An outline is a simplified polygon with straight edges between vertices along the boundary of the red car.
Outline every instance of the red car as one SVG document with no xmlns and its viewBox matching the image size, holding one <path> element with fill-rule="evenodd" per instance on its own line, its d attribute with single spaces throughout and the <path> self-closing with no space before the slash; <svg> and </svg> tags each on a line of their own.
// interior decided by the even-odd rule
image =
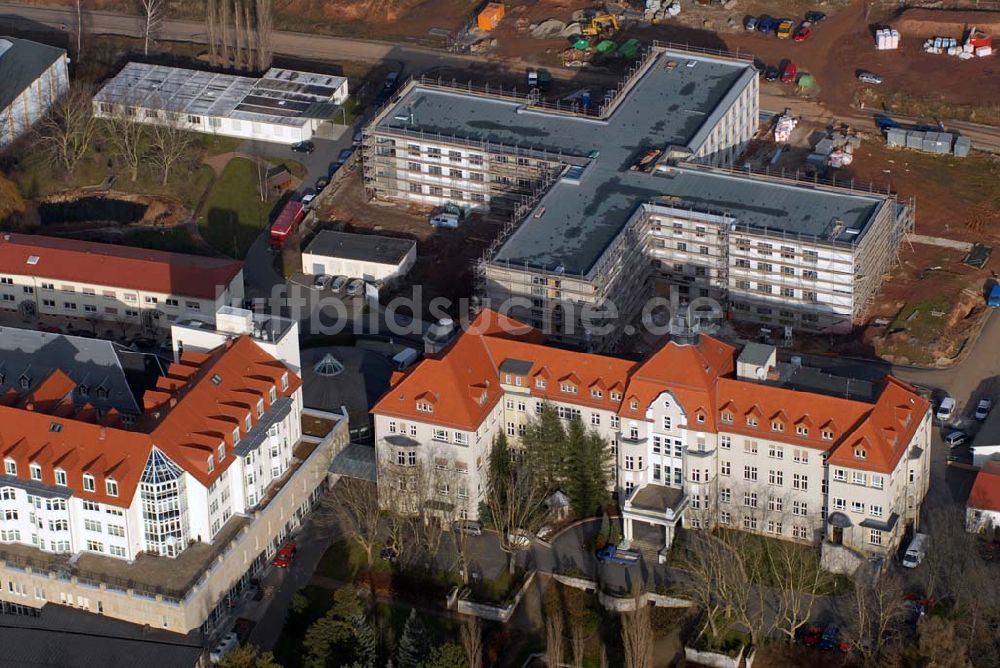
<svg viewBox="0 0 1000 668">
<path fill-rule="evenodd" d="M 285 568 L 289 566 L 295 555 L 297 549 L 295 543 L 291 542 L 285 545 L 278 551 L 273 560 L 273 565 L 279 568 Z"/>
<path fill-rule="evenodd" d="M 786 83 L 790 83 L 796 81 L 797 67 L 793 62 L 787 62 L 782 70 L 781 77 L 781 82 Z"/>
<path fill-rule="evenodd" d="M 811 626 L 806 632 L 803 638 L 803 644 L 808 647 L 816 646 L 821 638 L 823 633 L 823 627 L 817 626 Z"/>
<path fill-rule="evenodd" d="M 799 28 L 796 32 L 793 37 L 793 42 L 803 42 L 807 40 L 811 35 L 811 28 L 804 26 Z"/>
</svg>

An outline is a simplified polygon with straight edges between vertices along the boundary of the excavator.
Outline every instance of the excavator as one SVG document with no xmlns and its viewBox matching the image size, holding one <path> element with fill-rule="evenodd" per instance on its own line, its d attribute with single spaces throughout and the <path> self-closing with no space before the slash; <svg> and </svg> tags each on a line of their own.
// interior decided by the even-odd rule
<svg viewBox="0 0 1000 668">
<path fill-rule="evenodd" d="M 610 39 L 619 31 L 620 27 L 618 17 L 612 14 L 605 13 L 596 15 L 590 19 L 589 24 L 584 25 L 581 29 L 581 35 L 588 37 L 599 37 L 603 39 Z"/>
</svg>

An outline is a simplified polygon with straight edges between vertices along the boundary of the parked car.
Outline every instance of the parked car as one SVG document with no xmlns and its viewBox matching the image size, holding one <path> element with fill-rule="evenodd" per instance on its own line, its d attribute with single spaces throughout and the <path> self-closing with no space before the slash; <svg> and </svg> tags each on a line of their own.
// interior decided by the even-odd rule
<svg viewBox="0 0 1000 668">
<path fill-rule="evenodd" d="M 751 16 L 746 17 L 744 22 L 744 26 L 747 31 L 752 31 L 756 30 L 758 23 L 757 17 Z"/>
<path fill-rule="evenodd" d="M 313 201 L 316 197 L 316 193 L 310 193 L 302 196 L 301 202 L 303 209 L 309 209 Z"/>
<path fill-rule="evenodd" d="M 474 536 L 481 536 L 483 532 L 481 523 L 470 520 L 458 520 L 453 523 L 453 529 L 457 532 L 463 533 Z"/>
<path fill-rule="evenodd" d="M 992 408 L 992 403 L 990 399 L 981 399 L 978 403 L 974 415 L 975 419 L 980 420 L 985 420 Z"/>
<path fill-rule="evenodd" d="M 945 396 L 941 401 L 936 412 L 936 416 L 938 420 L 943 422 L 952 418 L 956 404 L 955 399 L 949 396 Z"/>
<path fill-rule="evenodd" d="M 354 148 L 350 148 L 341 150 L 338 156 L 338 162 L 342 163 L 346 163 L 350 159 L 354 152 Z"/>
<path fill-rule="evenodd" d="M 316 180 L 314 185 L 314 189 L 317 194 L 323 191 L 329 184 L 329 179 L 322 177 Z"/>
<path fill-rule="evenodd" d="M 361 145 L 363 141 L 363 130 L 359 130 L 353 135 L 352 144 L 353 146 L 357 147 Z"/>
<path fill-rule="evenodd" d="M 774 66 L 769 66 L 766 70 L 764 77 L 766 81 L 773 82 L 778 80 L 780 76 L 780 73 L 778 68 Z"/>
<path fill-rule="evenodd" d="M 316 276 L 313 283 L 313 287 L 319 290 L 323 290 L 330 286 L 331 281 L 334 280 L 332 276 L 325 274 L 321 274 Z"/>
<path fill-rule="evenodd" d="M 235 632 L 229 632 L 223 636 L 210 653 L 209 658 L 212 663 L 218 663 L 236 647 L 239 641 L 238 636 Z"/>
<path fill-rule="evenodd" d="M 818 11 L 810 11 L 805 14 L 805 20 L 809 22 L 814 24 L 819 22 L 825 19 L 826 17 L 825 13 Z"/>
<path fill-rule="evenodd" d="M 602 563 L 612 563 L 629 566 L 638 562 L 640 558 L 640 553 L 633 550 L 621 549 L 613 545 L 608 545 L 597 551 L 596 556 L 597 560 Z"/>
<path fill-rule="evenodd" d="M 778 24 L 777 20 L 769 16 L 765 15 L 761 16 L 757 24 L 757 30 L 764 34 L 774 32 Z"/>
<path fill-rule="evenodd" d="M 347 276 L 340 275 L 335 277 L 332 281 L 330 285 L 330 289 L 337 292 L 343 291 L 349 280 Z"/>
<path fill-rule="evenodd" d="M 809 627 L 805 633 L 802 641 L 805 646 L 812 647 L 818 644 L 823 634 L 823 627 L 815 625 Z"/>
<path fill-rule="evenodd" d="M 58 326 L 50 325 L 40 325 L 37 329 L 42 332 L 61 334 L 62 330 Z"/>
<path fill-rule="evenodd" d="M 793 41 L 800 43 L 806 41 L 811 36 L 812 32 L 811 28 L 804 24 L 798 28 L 794 34 Z"/>
<path fill-rule="evenodd" d="M 781 83 L 791 83 L 795 82 L 797 74 L 797 67 L 794 63 L 787 61 L 782 69 L 781 76 Z"/>
<path fill-rule="evenodd" d="M 353 279 L 347 284 L 346 294 L 349 296 L 360 296 L 364 294 L 364 290 L 365 282 L 360 279 Z"/>
<path fill-rule="evenodd" d="M 839 639 L 840 631 L 838 626 L 834 624 L 829 624 L 824 630 L 819 642 L 819 647 L 824 650 L 829 650 L 835 648 L 839 643 Z"/>
<path fill-rule="evenodd" d="M 795 22 L 789 19 L 784 19 L 779 24 L 777 30 L 777 37 L 780 39 L 787 39 L 792 37 Z"/>
<path fill-rule="evenodd" d="M 964 431 L 958 430 L 950 432 L 944 439 L 944 442 L 951 448 L 957 447 L 966 443 L 968 436 Z"/>
<path fill-rule="evenodd" d="M 293 152 L 309 154 L 313 153 L 315 150 L 315 144 L 311 141 L 307 140 L 296 143 L 291 146 L 291 149 Z"/>
<path fill-rule="evenodd" d="M 929 535 L 922 533 L 916 533 L 910 542 L 902 559 L 902 566 L 909 568 L 915 568 L 921 563 L 927 552 L 929 541 Z"/>
<path fill-rule="evenodd" d="M 297 545 L 293 542 L 286 543 L 278 552 L 273 560 L 273 565 L 279 568 L 287 568 L 291 563 L 297 551 Z"/>
<path fill-rule="evenodd" d="M 754 58 L 752 62 L 752 66 L 759 74 L 763 74 L 767 70 L 767 65 L 762 61 L 758 58 Z"/>
<path fill-rule="evenodd" d="M 883 80 L 881 77 L 871 72 L 866 71 L 862 71 L 857 76 L 858 80 L 862 82 L 876 85 L 881 84 Z"/>
<path fill-rule="evenodd" d="M 519 549 L 527 549 L 531 544 L 531 535 L 525 529 L 516 529 L 508 533 L 507 537 L 509 546 Z"/>
</svg>

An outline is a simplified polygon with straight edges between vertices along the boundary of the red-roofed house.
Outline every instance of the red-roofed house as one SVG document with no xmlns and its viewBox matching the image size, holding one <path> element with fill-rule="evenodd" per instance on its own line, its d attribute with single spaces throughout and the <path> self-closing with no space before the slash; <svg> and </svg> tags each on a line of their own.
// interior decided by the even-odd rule
<svg viewBox="0 0 1000 668">
<path fill-rule="evenodd" d="M 1000 528 L 1000 462 L 990 461 L 978 472 L 966 504 L 966 529 L 971 532 Z"/>
<path fill-rule="evenodd" d="M 166 328 L 182 313 L 195 313 L 214 322 L 215 314 L 221 306 L 242 301 L 244 295 L 242 263 L 230 260 L 36 235 L 3 233 L 0 238 L 0 308 L 29 310 L 44 316 L 74 317 L 89 320 L 100 320 L 131 325 L 147 330 Z"/>
<path fill-rule="evenodd" d="M 829 567 L 849 571 L 856 553 L 888 554 L 897 545 L 907 526 L 917 515 L 929 481 L 930 407 L 913 389 L 891 377 L 878 384 L 836 378 L 795 364 L 779 364 L 773 348 L 754 344 L 741 351 L 712 337 L 681 330 L 642 363 L 548 347 L 531 336 L 505 334 L 475 323 L 448 349 L 399 378 L 373 410 L 379 459 L 409 465 L 432 461 L 436 470 L 467 470 L 454 497 L 451 486 L 442 488 L 450 498 L 433 500 L 459 510 L 459 516 L 474 518 L 481 498 L 472 491 L 484 488 L 489 448 L 496 434 L 505 433 L 515 447 L 530 421 L 549 403 L 564 420 L 579 419 L 611 444 L 615 460 L 615 487 L 622 502 L 625 538 L 668 547 L 678 524 L 697 529 L 726 525 L 804 542 L 823 543 Z M 479 318 L 494 319 L 494 313 L 485 310 Z"/>
</svg>

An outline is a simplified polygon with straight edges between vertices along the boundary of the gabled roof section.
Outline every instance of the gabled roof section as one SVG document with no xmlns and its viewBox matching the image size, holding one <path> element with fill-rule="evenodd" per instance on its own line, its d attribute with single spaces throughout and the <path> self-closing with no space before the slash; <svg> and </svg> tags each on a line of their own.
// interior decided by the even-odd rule
<svg viewBox="0 0 1000 668">
<path fill-rule="evenodd" d="M 208 257 L 51 237 L 10 233 L 4 233 L 0 238 L 0 274 L 30 276 L 51 280 L 112 286 L 121 288 L 213 300 L 220 296 L 242 269 L 242 262 Z"/>
<path fill-rule="evenodd" d="M 980 510 L 1000 512 L 1000 463 L 994 462 L 988 462 L 977 474 L 974 484 L 970 492 L 967 502 L 967 507 Z"/>
</svg>

